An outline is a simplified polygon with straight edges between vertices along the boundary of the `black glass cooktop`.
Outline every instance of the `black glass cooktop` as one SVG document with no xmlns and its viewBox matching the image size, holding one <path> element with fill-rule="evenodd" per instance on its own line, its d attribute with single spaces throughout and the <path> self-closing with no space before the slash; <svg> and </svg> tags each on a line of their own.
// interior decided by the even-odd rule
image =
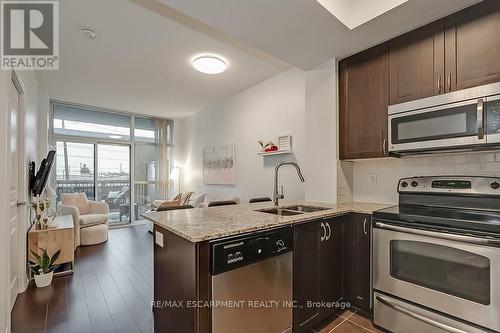
<svg viewBox="0 0 500 333">
<path fill-rule="evenodd" d="M 500 211 L 490 211 L 443 208 L 426 206 L 408 205 L 401 205 L 391 207 L 374 212 L 374 218 L 381 219 L 397 222 L 401 222 L 417 226 L 422 225 L 434 226 L 490 233 L 500 235 Z"/>
</svg>

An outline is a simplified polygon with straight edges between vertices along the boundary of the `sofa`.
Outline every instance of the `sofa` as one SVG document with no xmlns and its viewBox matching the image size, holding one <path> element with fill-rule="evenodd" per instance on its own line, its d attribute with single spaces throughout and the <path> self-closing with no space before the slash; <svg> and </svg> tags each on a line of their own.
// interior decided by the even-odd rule
<svg viewBox="0 0 500 333">
<path fill-rule="evenodd" d="M 84 193 L 63 193 L 61 196 L 61 202 L 59 202 L 58 206 L 62 215 L 70 215 L 73 217 L 75 234 L 75 247 L 82 245 L 83 246 L 99 244 L 107 241 L 109 229 L 108 225 L 109 213 L 109 206 L 104 202 L 89 201 Z"/>
</svg>

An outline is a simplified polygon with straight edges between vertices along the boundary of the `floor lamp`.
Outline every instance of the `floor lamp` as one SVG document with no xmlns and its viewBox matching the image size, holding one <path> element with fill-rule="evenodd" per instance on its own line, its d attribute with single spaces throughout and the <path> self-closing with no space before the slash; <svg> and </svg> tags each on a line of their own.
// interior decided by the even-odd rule
<svg viewBox="0 0 500 333">
<path fill-rule="evenodd" d="M 178 167 L 174 167 L 171 172 L 170 175 L 170 179 L 175 182 L 176 180 L 178 183 L 178 194 L 182 193 L 181 192 L 180 175 L 180 168 Z"/>
</svg>

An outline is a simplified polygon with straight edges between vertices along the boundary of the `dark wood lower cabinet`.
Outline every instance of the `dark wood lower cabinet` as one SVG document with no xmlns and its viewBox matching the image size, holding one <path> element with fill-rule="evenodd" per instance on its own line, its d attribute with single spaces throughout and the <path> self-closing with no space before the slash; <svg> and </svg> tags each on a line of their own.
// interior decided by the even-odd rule
<svg viewBox="0 0 500 333">
<path fill-rule="evenodd" d="M 326 218 L 300 224 L 294 226 L 293 295 L 296 306 L 293 310 L 293 333 L 310 332 L 313 327 L 338 311 L 338 302 L 349 302 L 354 306 L 366 311 L 370 311 L 371 275 L 370 258 L 371 241 L 371 215 L 350 214 L 331 218 Z M 205 302 L 211 301 L 210 258 L 209 242 L 193 243 L 155 225 L 155 231 L 163 235 L 163 246 L 154 245 L 154 293 L 155 307 L 153 307 L 155 332 L 211 333 L 211 312 L 209 307 L 186 307 L 186 302 L 195 300 Z M 177 302 L 183 302 L 181 307 L 174 306 Z"/>
<path fill-rule="evenodd" d="M 371 306 L 371 215 L 357 214 L 351 214 L 349 223 L 345 223 L 344 236 L 344 264 L 343 271 L 345 294 L 345 299 L 354 306 L 369 313 Z"/>
<path fill-rule="evenodd" d="M 294 308 L 293 319 L 295 333 L 304 332 L 310 332 L 311 328 L 337 311 L 336 303 L 343 298 L 343 280 L 342 276 L 343 250 L 342 242 L 344 225 L 348 220 L 348 215 L 334 218 L 324 219 L 296 226 L 294 234 L 294 298 L 298 306 Z"/>
<path fill-rule="evenodd" d="M 209 307 L 189 307 L 185 305 L 190 301 L 210 301 L 210 283 L 209 266 L 210 260 L 208 242 L 194 243 L 155 225 L 155 231 L 163 235 L 163 247 L 154 243 L 154 305 L 153 309 L 154 319 L 154 332 L 210 333 L 211 312 Z"/>
<path fill-rule="evenodd" d="M 330 306 L 338 302 L 349 302 L 353 306 L 367 312 L 371 310 L 371 215 L 357 214 L 351 214 L 343 216 L 320 220 L 295 226 L 294 241 L 294 298 L 298 306 L 294 310 L 294 333 L 310 332 L 311 328 L 336 312 L 339 308 Z"/>
</svg>

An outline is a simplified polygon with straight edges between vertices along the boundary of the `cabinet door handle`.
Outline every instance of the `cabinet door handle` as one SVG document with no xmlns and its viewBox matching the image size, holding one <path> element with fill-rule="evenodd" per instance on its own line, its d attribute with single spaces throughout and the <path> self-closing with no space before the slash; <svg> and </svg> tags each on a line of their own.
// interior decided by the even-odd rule
<svg viewBox="0 0 500 333">
<path fill-rule="evenodd" d="M 327 233 L 326 237 L 327 242 L 330 238 L 331 236 L 331 228 L 328 222 L 327 221 L 326 226 L 328 230 L 328 235 Z"/>
<path fill-rule="evenodd" d="M 484 99 L 480 98 L 477 103 L 477 125 L 478 135 L 478 139 L 484 139 L 484 124 L 483 115 L 484 103 Z"/>
<path fill-rule="evenodd" d="M 326 236 L 326 228 L 324 223 L 321 223 L 321 226 L 323 230 L 323 234 L 320 239 L 322 243 L 325 240 Z"/>
<path fill-rule="evenodd" d="M 366 236 L 368 233 L 367 228 L 366 230 L 367 222 L 368 218 L 365 218 L 363 224 L 363 231 Z"/>
<path fill-rule="evenodd" d="M 437 81 L 437 83 L 438 93 L 441 94 L 442 92 L 442 82 L 441 84 L 442 78 L 440 74 Z"/>
<path fill-rule="evenodd" d="M 451 91 L 452 89 L 452 73 L 449 73 L 448 76 L 448 91 Z"/>
<path fill-rule="evenodd" d="M 387 153 L 387 149 L 386 147 L 387 143 L 387 139 L 386 137 L 383 141 L 383 146 L 382 144 L 383 148 L 382 146 L 383 150 L 383 155 L 386 155 Z"/>
</svg>

